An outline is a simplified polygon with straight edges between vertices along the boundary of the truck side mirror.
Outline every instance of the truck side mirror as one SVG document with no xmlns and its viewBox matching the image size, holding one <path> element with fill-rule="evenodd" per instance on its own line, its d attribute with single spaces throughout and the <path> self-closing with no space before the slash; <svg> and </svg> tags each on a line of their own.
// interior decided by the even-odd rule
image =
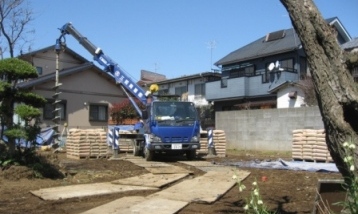
<svg viewBox="0 0 358 214">
<path fill-rule="evenodd" d="M 146 120 L 147 118 L 148 120 L 148 111 L 146 110 L 142 110 L 142 119 Z"/>
</svg>

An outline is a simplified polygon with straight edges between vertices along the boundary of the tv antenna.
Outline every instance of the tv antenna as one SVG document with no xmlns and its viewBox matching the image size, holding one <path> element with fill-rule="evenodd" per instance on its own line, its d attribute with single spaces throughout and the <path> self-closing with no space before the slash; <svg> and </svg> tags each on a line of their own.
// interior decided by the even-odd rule
<svg viewBox="0 0 358 214">
<path fill-rule="evenodd" d="M 216 48 L 216 41 L 214 40 L 212 40 L 208 42 L 207 45 L 209 46 L 207 46 L 210 50 L 210 71 L 211 71 L 213 70 L 212 65 L 212 59 L 213 49 Z"/>
<path fill-rule="evenodd" d="M 154 71 L 156 74 L 159 69 L 159 65 L 156 61 L 154 64 Z"/>
</svg>

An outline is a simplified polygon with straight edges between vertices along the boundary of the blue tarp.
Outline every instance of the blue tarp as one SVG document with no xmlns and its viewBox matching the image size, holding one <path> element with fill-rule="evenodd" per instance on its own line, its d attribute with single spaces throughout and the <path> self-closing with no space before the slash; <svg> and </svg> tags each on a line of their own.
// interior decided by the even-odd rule
<svg viewBox="0 0 358 214">
<path fill-rule="evenodd" d="M 41 129 L 41 131 L 39 135 L 37 136 L 36 141 L 36 145 L 39 146 L 45 145 L 49 145 L 53 144 L 54 140 L 53 135 L 54 137 L 54 132 L 53 128 L 49 127 L 47 128 Z M 31 146 L 31 143 L 23 139 L 21 139 L 16 142 L 16 143 L 22 147 L 26 147 L 27 148 Z M 7 137 L 3 135 L 3 139 L 6 143 L 7 141 Z"/>
<path fill-rule="evenodd" d="M 267 169 L 279 169 L 294 170 L 298 170 L 316 172 L 339 172 L 335 164 L 333 163 L 320 163 L 314 162 L 292 161 L 285 161 L 281 159 L 276 160 L 278 161 L 252 161 L 234 162 L 227 164 L 230 165 L 240 167 L 264 168 Z"/>
</svg>

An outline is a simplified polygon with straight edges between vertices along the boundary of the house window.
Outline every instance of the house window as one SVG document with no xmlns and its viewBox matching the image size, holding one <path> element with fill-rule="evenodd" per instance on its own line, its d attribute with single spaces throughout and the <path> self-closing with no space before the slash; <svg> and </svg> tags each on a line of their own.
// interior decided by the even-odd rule
<svg viewBox="0 0 358 214">
<path fill-rule="evenodd" d="M 55 100 L 51 99 L 47 99 L 47 101 L 43 109 L 43 118 L 46 120 L 50 120 L 55 118 L 55 105 L 53 104 Z M 65 100 L 61 100 L 61 102 L 57 104 L 57 108 L 59 108 L 59 115 L 61 120 L 65 120 L 66 118 L 66 102 Z"/>
<path fill-rule="evenodd" d="M 270 74 L 268 70 L 266 69 L 264 73 L 262 73 L 262 83 L 268 83 L 269 82 L 269 78 Z"/>
<path fill-rule="evenodd" d="M 357 84 L 358 80 L 358 67 L 354 67 L 352 70 L 352 75 L 355 83 L 356 82 Z"/>
<path fill-rule="evenodd" d="M 186 86 L 182 86 L 180 87 L 176 87 L 175 90 L 175 95 L 177 95 L 181 96 L 185 93 L 187 92 L 187 87 Z"/>
<path fill-rule="evenodd" d="M 229 77 L 232 78 L 240 77 L 240 73 L 238 69 L 234 70 L 231 70 L 229 74 Z"/>
<path fill-rule="evenodd" d="M 295 70 L 294 71 L 293 59 L 287 59 L 285 60 L 281 60 L 279 61 L 280 65 L 280 68 L 282 68 L 286 71 L 294 72 Z"/>
<path fill-rule="evenodd" d="M 158 91 L 158 95 L 165 95 L 169 94 L 169 90 L 167 89 L 162 89 L 164 90 L 160 90 Z"/>
<path fill-rule="evenodd" d="M 244 64 L 239 65 L 234 68 L 229 72 L 229 76 L 230 78 L 243 77 L 248 77 L 253 76 L 255 75 L 255 71 L 254 66 L 255 65 L 246 63 Z"/>
<path fill-rule="evenodd" d="M 304 79 L 304 77 L 308 74 L 307 69 L 307 62 L 306 58 L 302 57 L 300 57 L 300 79 Z"/>
<path fill-rule="evenodd" d="M 255 75 L 255 71 L 254 66 L 248 66 L 250 67 L 246 67 L 244 70 L 245 74 L 245 76 L 249 77 L 250 76 L 254 76 Z"/>
<path fill-rule="evenodd" d="M 221 80 L 221 88 L 227 88 L 228 84 L 228 78 L 227 77 L 223 77 Z"/>
<path fill-rule="evenodd" d="M 205 96 L 205 84 L 203 83 L 199 84 L 195 84 L 195 96 L 199 95 L 204 96 Z"/>
<path fill-rule="evenodd" d="M 42 67 L 36 66 L 36 68 L 38 75 L 42 75 L 43 71 Z"/>
<path fill-rule="evenodd" d="M 90 104 L 89 109 L 89 120 L 92 121 L 107 121 L 108 119 L 108 105 L 106 104 Z"/>
</svg>

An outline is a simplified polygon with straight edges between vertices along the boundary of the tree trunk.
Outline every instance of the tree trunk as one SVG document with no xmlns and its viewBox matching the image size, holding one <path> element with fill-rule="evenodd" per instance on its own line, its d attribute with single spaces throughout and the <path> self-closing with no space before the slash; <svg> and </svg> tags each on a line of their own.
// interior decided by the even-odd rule
<svg viewBox="0 0 358 214">
<path fill-rule="evenodd" d="M 308 60 L 309 66 L 311 72 L 315 90 L 326 133 L 326 140 L 327 146 L 338 169 L 345 178 L 351 176 L 353 172 L 357 177 L 357 170 L 354 172 L 350 171 L 348 164 L 344 162 L 344 158 L 347 157 L 347 153 L 343 146 L 344 142 L 354 143 L 356 147 L 354 151 L 355 168 L 357 169 L 358 165 L 357 149 L 358 131 L 358 90 L 346 66 L 342 50 L 337 42 L 335 30 L 324 20 L 312 0 L 280 0 L 289 13 L 293 25 L 301 41 Z"/>
<path fill-rule="evenodd" d="M 10 99 L 4 98 L 2 104 L 7 110 L 3 118 L 4 119 L 4 123 L 6 127 L 6 129 L 10 128 L 14 126 L 14 122 L 13 118 L 14 112 L 14 102 L 12 96 Z M 7 144 L 8 148 L 8 152 L 11 156 L 15 154 L 16 144 L 16 139 L 15 139 L 11 137 L 7 136 L 7 140 L 8 140 Z"/>
</svg>

